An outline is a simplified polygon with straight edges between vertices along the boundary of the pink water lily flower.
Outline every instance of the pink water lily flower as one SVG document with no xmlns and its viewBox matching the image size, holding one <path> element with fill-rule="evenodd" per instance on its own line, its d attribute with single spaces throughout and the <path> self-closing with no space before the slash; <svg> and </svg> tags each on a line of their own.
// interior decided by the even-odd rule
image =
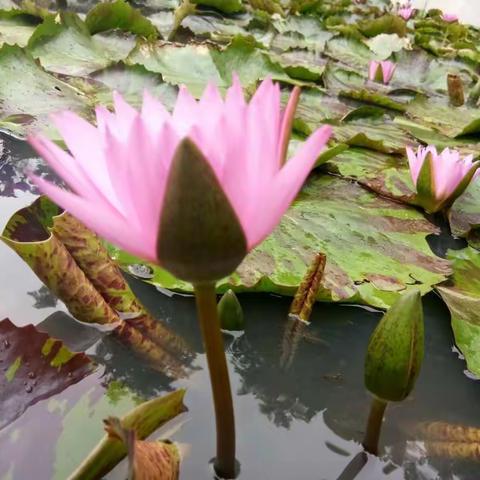
<svg viewBox="0 0 480 480">
<path fill-rule="evenodd" d="M 298 192 L 331 134 L 331 126 L 324 126 L 315 131 L 291 159 L 284 163 L 299 91 L 295 89 L 283 114 L 280 102 L 280 86 L 267 79 L 262 82 L 250 102 L 246 102 L 239 81 L 236 77 L 223 100 L 217 87 L 209 84 L 198 102 L 181 86 L 172 114 L 159 101 L 145 92 L 141 111 L 137 111 L 118 94 L 114 94 L 114 113 L 101 106 L 96 109 L 97 127 L 69 111 L 53 115 L 53 120 L 70 152 L 66 152 L 42 135 L 31 136 L 28 140 L 72 190 L 68 191 L 36 176 L 31 177 L 37 186 L 54 201 L 108 241 L 133 254 L 162 266 L 181 279 L 193 282 L 223 278 L 235 269 L 247 253 L 272 232 Z"/>
<path fill-rule="evenodd" d="M 459 152 L 446 148 L 439 154 L 434 146 L 418 147 L 417 153 L 408 147 L 406 148 L 410 169 L 411 176 L 417 190 L 417 201 L 429 212 L 436 212 L 451 205 L 465 190 L 473 178 L 477 177 L 477 170 L 480 166 L 480 162 L 474 162 L 472 154 L 462 158 Z"/>
<path fill-rule="evenodd" d="M 414 12 L 414 8 L 412 6 L 410 1 L 408 1 L 408 2 L 399 6 L 397 11 L 398 15 L 402 17 L 405 21 L 408 21 L 412 16 Z"/>
<path fill-rule="evenodd" d="M 390 61 L 382 61 L 380 62 L 372 60 L 369 65 L 369 71 L 368 76 L 370 80 L 379 82 L 387 84 L 391 81 L 394 72 L 396 68 L 396 64 Z"/>
<path fill-rule="evenodd" d="M 448 13 L 443 13 L 441 18 L 446 22 L 448 23 L 452 23 L 458 21 L 458 16 L 454 14 Z"/>
</svg>

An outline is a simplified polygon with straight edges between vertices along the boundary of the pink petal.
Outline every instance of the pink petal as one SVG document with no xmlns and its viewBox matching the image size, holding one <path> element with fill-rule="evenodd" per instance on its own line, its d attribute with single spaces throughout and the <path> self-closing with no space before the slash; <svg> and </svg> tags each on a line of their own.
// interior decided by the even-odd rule
<svg viewBox="0 0 480 480">
<path fill-rule="evenodd" d="M 403 8 L 399 9 L 398 14 L 406 21 L 408 21 L 411 17 L 413 13 L 413 8 L 409 7 L 405 7 L 407 8 Z"/>
<path fill-rule="evenodd" d="M 257 145 L 261 150 L 257 158 L 258 164 L 258 175 L 270 177 L 277 171 L 280 166 L 280 154 L 279 150 L 281 131 L 281 118 L 280 87 L 278 83 L 273 83 L 270 78 L 266 78 L 260 85 L 248 106 L 248 124 L 252 138 L 255 136 L 259 136 L 263 137 Z"/>
<path fill-rule="evenodd" d="M 227 111 L 234 112 L 247 106 L 244 97 L 243 91 L 241 85 L 238 75 L 234 73 L 232 76 L 232 85 L 227 91 L 225 102 L 226 108 Z"/>
<path fill-rule="evenodd" d="M 101 192 L 107 197 L 112 204 L 119 205 L 118 199 L 113 190 L 106 164 L 106 160 L 103 152 L 104 146 L 102 139 L 98 130 L 92 125 L 85 120 L 74 113 L 66 111 L 52 115 L 56 128 L 58 129 L 78 166 L 98 189 Z"/>
<path fill-rule="evenodd" d="M 286 160 L 289 142 L 293 125 L 294 117 L 296 109 L 298 105 L 301 91 L 299 87 L 295 86 L 289 98 L 285 111 L 283 115 L 279 143 L 280 147 L 279 160 L 279 164 L 282 165 Z"/>
<path fill-rule="evenodd" d="M 113 96 L 115 112 L 115 117 L 117 124 L 117 130 L 113 130 L 114 134 L 120 137 L 127 135 L 130 130 L 133 123 L 138 114 L 137 110 L 133 108 L 130 104 L 125 101 L 120 93 L 114 91 Z"/>
<path fill-rule="evenodd" d="M 369 69 L 368 78 L 373 81 L 375 80 L 376 74 L 380 64 L 379 62 L 372 60 L 369 64 Z"/>
<path fill-rule="evenodd" d="M 161 129 L 166 121 L 172 118 L 162 103 L 152 96 L 146 89 L 144 92 L 141 114 L 143 120 L 151 133 L 152 137 L 155 137 Z"/>
<path fill-rule="evenodd" d="M 448 13 L 443 13 L 442 16 L 442 18 L 445 22 L 450 23 L 457 21 L 458 21 L 458 16 L 454 14 Z"/>
<path fill-rule="evenodd" d="M 248 242 L 249 248 L 252 248 L 257 245 L 274 229 L 302 186 L 331 135 L 332 129 L 329 125 L 325 125 L 317 130 L 308 138 L 299 151 L 293 158 L 289 160 L 277 175 L 272 185 L 263 194 L 263 202 L 258 201 L 257 214 L 257 221 L 244 226 Z"/>
<path fill-rule="evenodd" d="M 29 142 L 34 148 L 48 163 L 57 174 L 76 192 L 83 192 L 84 195 L 97 199 L 102 198 L 95 186 L 91 182 L 90 180 L 78 166 L 74 159 L 67 153 L 43 135 L 39 135 L 35 136 L 31 135 L 28 139 Z"/>
<path fill-rule="evenodd" d="M 173 123 L 178 133 L 183 136 L 186 135 L 191 126 L 201 120 L 198 115 L 199 111 L 197 102 L 193 96 L 188 91 L 184 85 L 180 86 L 180 87 L 173 113 L 172 115 Z"/>
<path fill-rule="evenodd" d="M 56 203 L 102 237 L 135 255 L 151 260 L 155 260 L 156 255 L 155 250 L 150 249 L 138 239 L 137 232 L 133 230 L 123 217 L 112 212 L 108 205 L 97 202 L 92 202 L 72 193 L 58 187 L 36 176 L 30 176 L 33 183 L 37 185 L 39 189 L 47 195 Z"/>
<path fill-rule="evenodd" d="M 423 163 L 423 159 L 419 158 L 420 157 L 419 153 L 416 154 L 410 147 L 406 147 L 406 150 L 410 169 L 410 173 L 414 184 L 416 185 L 420 170 Z M 419 149 L 420 150 L 421 146 Z"/>
<path fill-rule="evenodd" d="M 393 74 L 396 68 L 396 64 L 390 61 L 383 61 L 382 60 L 381 65 L 383 76 L 383 82 L 384 84 L 388 84 L 391 80 L 393 76 Z"/>
</svg>

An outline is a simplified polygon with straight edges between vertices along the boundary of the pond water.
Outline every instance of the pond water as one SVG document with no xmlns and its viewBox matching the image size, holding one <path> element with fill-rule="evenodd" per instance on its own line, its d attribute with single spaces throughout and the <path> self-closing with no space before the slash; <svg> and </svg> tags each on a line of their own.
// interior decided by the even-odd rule
<svg viewBox="0 0 480 480">
<path fill-rule="evenodd" d="M 264 295 L 240 295 L 247 323 L 243 335 L 225 335 L 236 409 L 238 452 L 242 480 L 335 480 L 361 449 L 360 445 L 368 413 L 370 398 L 363 385 L 363 363 L 366 344 L 382 313 L 355 306 L 316 304 L 308 327 L 296 339 L 284 336 L 290 299 Z M 186 379 L 173 381 L 152 370 L 125 348 L 104 334 L 73 320 L 62 304 L 50 295 L 37 278 L 15 253 L 0 242 L 0 318 L 8 317 L 17 325 L 36 324 L 38 328 L 62 340 L 73 350 L 86 350 L 98 364 L 97 372 L 57 395 L 33 405 L 19 418 L 0 432 L 0 480 L 64 480 L 102 436 L 102 419 L 109 415 L 122 415 L 140 401 L 184 386 L 187 390 L 185 402 L 189 410 L 154 434 L 154 438 L 170 437 L 181 444 L 185 455 L 181 468 L 181 480 L 207 480 L 213 477 L 207 461 L 214 455 L 214 426 L 208 375 L 192 297 L 166 294 L 133 278 L 128 278 L 138 296 L 157 318 L 166 322 L 190 344 L 195 354 Z M 478 462 L 430 455 L 419 428 L 421 423 L 438 421 L 479 427 L 480 383 L 464 374 L 465 365 L 455 352 L 448 310 L 434 293 L 424 299 L 426 330 L 426 357 L 416 388 L 407 401 L 388 407 L 381 441 L 382 451 L 380 459 L 372 457 L 356 478 L 360 480 L 384 479 L 433 480 L 478 480 Z M 21 142 L 1 137 L 0 228 L 15 210 L 30 203 L 35 197 L 22 173 L 26 165 L 36 163 L 33 152 Z M 297 340 L 298 347 L 289 369 L 285 371 L 278 366 L 283 349 Z M 125 466 L 122 462 L 106 479 L 125 479 Z"/>
</svg>

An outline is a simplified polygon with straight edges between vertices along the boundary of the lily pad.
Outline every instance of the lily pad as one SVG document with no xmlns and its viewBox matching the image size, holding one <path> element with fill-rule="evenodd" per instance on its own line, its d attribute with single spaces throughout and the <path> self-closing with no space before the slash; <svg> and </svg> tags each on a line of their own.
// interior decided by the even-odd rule
<svg viewBox="0 0 480 480">
<path fill-rule="evenodd" d="M 337 93 L 341 91 L 347 91 L 351 89 L 361 89 L 365 86 L 366 80 L 366 72 L 359 71 L 352 68 L 338 65 L 331 62 L 327 64 L 323 77 L 324 84 L 330 92 Z"/>
<path fill-rule="evenodd" d="M 448 103 L 448 99 L 444 97 L 436 99 L 436 101 L 430 100 L 423 96 L 419 96 L 409 104 L 407 111 L 407 116 L 420 123 L 430 127 L 449 137 L 455 138 L 464 135 L 480 133 L 480 115 L 479 110 L 465 106 L 453 108 Z"/>
<path fill-rule="evenodd" d="M 470 244 L 469 236 L 473 234 L 472 240 L 476 247 L 478 244 L 477 236 L 475 231 L 480 228 L 480 179 L 478 179 L 472 181 L 472 182 L 463 195 L 456 200 L 449 212 L 448 216 L 452 234 L 462 237 L 466 237 Z"/>
<path fill-rule="evenodd" d="M 171 111 L 175 103 L 178 91 L 176 87 L 162 81 L 159 75 L 149 71 L 140 65 L 126 65 L 121 62 L 94 73 L 90 77 L 94 82 L 90 81 L 85 85 L 78 83 L 75 85 L 84 90 L 86 95 L 92 96 L 94 104 L 101 104 L 113 109 L 113 99 L 112 92 L 117 91 L 121 93 L 125 100 L 138 109 L 142 105 L 144 91 L 147 90 L 162 102 L 165 107 Z"/>
<path fill-rule="evenodd" d="M 449 308 L 452 318 L 452 326 L 457 346 L 465 357 L 468 369 L 476 376 L 480 378 L 480 253 L 475 249 L 470 247 L 459 251 L 450 251 L 448 257 L 452 261 L 453 273 L 452 283 L 436 288 Z"/>
<path fill-rule="evenodd" d="M 87 27 L 92 34 L 114 29 L 118 29 L 149 38 L 156 38 L 158 35 L 158 31 L 148 18 L 144 17 L 140 11 L 134 8 L 128 3 L 123 0 L 117 0 L 113 2 L 102 2 L 94 6 L 88 13 L 85 19 L 85 23 Z"/>
<path fill-rule="evenodd" d="M 4 11 L 0 10 L 0 47 L 5 43 L 11 45 L 16 45 L 23 47 L 27 45 L 29 39 L 34 31 L 37 24 L 38 20 L 17 10 Z"/>
<path fill-rule="evenodd" d="M 119 40 L 118 44 L 110 45 L 105 41 L 100 41 L 91 36 L 85 24 L 75 14 L 63 13 L 56 16 L 52 15 L 46 18 L 43 24 L 37 27 L 28 44 L 28 49 L 34 57 L 39 59 L 43 67 L 49 71 L 61 74 L 83 76 L 105 67 L 114 62 L 125 58 L 133 47 L 133 43 L 125 47 L 125 43 Z"/>
<path fill-rule="evenodd" d="M 195 4 L 203 5 L 216 8 L 220 11 L 230 14 L 236 13 L 244 9 L 241 0 L 192 0 L 192 3 L 197 3 Z"/>
<path fill-rule="evenodd" d="M 438 93 L 447 94 L 447 77 L 448 73 L 458 73 L 462 79 L 464 85 L 467 89 L 476 75 L 471 66 L 456 60 L 444 60 L 440 61 L 420 48 L 409 51 L 403 51 L 395 54 L 395 61 L 397 66 L 391 83 L 392 87 L 412 88 L 420 92 L 424 92 L 432 94 Z"/>
<path fill-rule="evenodd" d="M 370 49 L 377 57 L 377 59 L 382 60 L 388 59 L 394 52 L 398 52 L 408 46 L 408 39 L 404 38 L 400 38 L 396 33 L 390 34 L 382 33 L 370 39 L 366 42 Z"/>
<path fill-rule="evenodd" d="M 335 37 L 327 42 L 325 52 L 325 54 L 334 60 L 349 66 L 355 69 L 360 73 L 364 73 L 366 77 L 369 61 L 375 59 L 375 55 L 369 48 L 369 47 L 360 41 L 351 37 Z"/>
<path fill-rule="evenodd" d="M 265 52 L 258 48 L 250 41 L 242 37 L 236 37 L 225 50 L 210 44 L 190 44 L 183 46 L 159 42 L 155 43 L 150 42 L 140 43 L 129 56 L 126 61 L 127 64 L 141 64 L 149 71 L 160 73 L 165 81 L 177 85 L 183 84 L 187 86 L 193 95 L 200 96 L 208 82 L 212 82 L 223 89 L 227 88 L 231 83 L 232 72 L 236 72 L 245 86 L 249 86 L 270 75 L 274 79 L 295 83 L 283 70 L 279 65 L 274 63 Z"/>
<path fill-rule="evenodd" d="M 11 131 L 17 136 L 24 137 L 31 130 L 45 130 L 53 139 L 58 137 L 48 117 L 52 113 L 64 110 L 71 110 L 88 117 L 90 110 L 83 95 L 64 82 L 47 73 L 36 63 L 32 57 L 17 46 L 4 45 L 0 50 L 0 98 L 0 129 Z"/>
<path fill-rule="evenodd" d="M 32 325 L 17 327 L 9 319 L 5 319 L 0 322 L 0 358 L 5 370 L 0 378 L 0 406 L 2 413 L 0 421 L 0 430 L 18 417 L 30 406 L 41 400 L 56 394 L 82 379 L 93 372 L 93 365 L 88 357 L 83 353 L 73 353 L 64 346 L 61 341 L 50 337 L 47 333 L 40 332 Z"/>
<path fill-rule="evenodd" d="M 161 74 L 164 81 L 175 85 L 185 84 L 188 87 L 192 94 L 200 96 L 209 81 L 213 82 L 220 87 L 226 87 L 210 54 L 210 50 L 208 46 L 203 44 L 190 44 L 182 47 L 182 46 L 160 42 L 140 42 L 125 61 L 128 65 L 139 64 L 145 67 L 149 71 Z"/>
<path fill-rule="evenodd" d="M 414 145 L 414 142 L 392 122 L 387 120 L 370 120 L 363 119 L 359 120 L 354 120 L 350 122 L 344 122 L 339 125 L 334 127 L 334 138 L 339 142 L 348 144 L 354 146 L 366 147 L 378 151 L 386 153 L 404 153 L 406 145 Z"/>
<path fill-rule="evenodd" d="M 330 96 L 320 89 L 312 88 L 302 90 L 296 112 L 294 128 L 304 134 L 309 134 L 318 128 L 321 123 L 333 120 L 339 120 L 354 109 L 341 100 L 334 96 Z M 285 91 L 282 97 L 282 101 L 286 104 L 290 91 Z"/>
<path fill-rule="evenodd" d="M 411 179 L 407 159 L 403 156 L 389 155 L 384 153 L 378 152 L 363 148 L 350 148 L 345 151 L 337 155 L 324 164 L 322 168 L 330 172 L 339 174 L 346 178 L 356 181 L 382 196 L 394 199 L 409 204 L 414 204 L 415 188 Z"/>
<path fill-rule="evenodd" d="M 338 178 L 314 174 L 300 195 L 271 236 L 248 256 L 233 276 L 218 283 L 221 290 L 274 292 L 285 295 L 294 295 L 315 255 L 320 251 L 328 257 L 325 274 L 317 299 L 325 301 L 335 301 L 361 303 L 383 308 L 392 304 L 401 292 L 415 287 L 426 293 L 450 273 L 449 263 L 433 254 L 428 246 L 425 236 L 439 231 L 419 211 L 374 195 L 356 184 Z M 183 291 L 191 291 L 191 286 L 174 278 L 164 270 L 152 265 L 154 276 L 149 282 L 162 287 Z M 111 247 L 114 256 L 124 268 L 139 261 L 128 254 Z"/>
<path fill-rule="evenodd" d="M 435 145 L 439 151 L 445 148 L 449 148 L 457 150 L 463 155 L 468 155 L 472 154 L 476 158 L 480 157 L 480 144 L 476 142 L 475 138 L 463 137 L 465 138 L 451 138 L 434 130 L 430 127 L 412 121 L 400 116 L 396 116 L 393 122 L 410 135 L 426 145 Z"/>
</svg>

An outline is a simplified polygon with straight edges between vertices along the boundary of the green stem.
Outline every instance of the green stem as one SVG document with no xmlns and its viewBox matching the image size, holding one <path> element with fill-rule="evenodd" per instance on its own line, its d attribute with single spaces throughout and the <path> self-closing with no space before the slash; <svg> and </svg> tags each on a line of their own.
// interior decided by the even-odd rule
<svg viewBox="0 0 480 480">
<path fill-rule="evenodd" d="M 215 461 L 215 469 L 217 474 L 223 478 L 235 478 L 235 427 L 232 395 L 223 341 L 218 314 L 214 282 L 194 285 L 198 315 L 204 343 L 209 371 L 215 411 L 217 440 L 217 453 Z"/>
<path fill-rule="evenodd" d="M 365 450 L 373 455 L 377 455 L 380 435 L 384 414 L 388 403 L 387 402 L 376 397 L 374 397 L 372 401 L 370 412 L 367 425 L 367 430 L 364 438 L 363 445 Z"/>
</svg>

